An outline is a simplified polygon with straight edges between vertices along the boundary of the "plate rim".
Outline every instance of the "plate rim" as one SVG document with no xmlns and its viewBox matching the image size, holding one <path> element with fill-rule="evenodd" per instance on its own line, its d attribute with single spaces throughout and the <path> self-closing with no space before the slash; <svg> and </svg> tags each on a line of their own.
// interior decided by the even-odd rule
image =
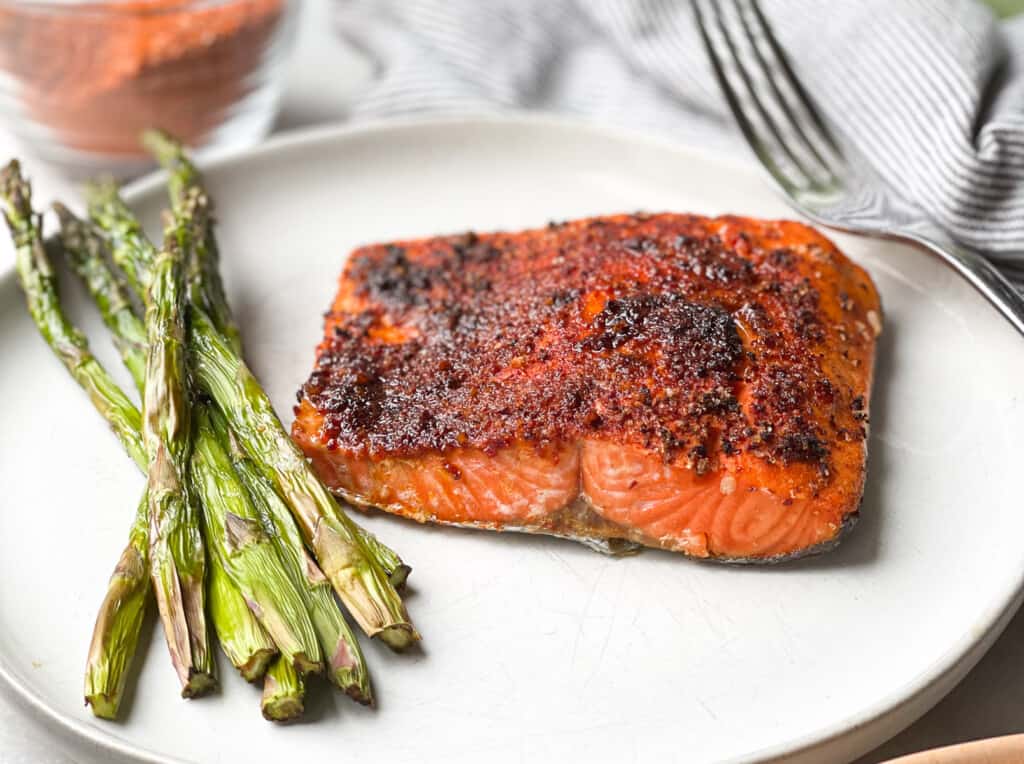
<svg viewBox="0 0 1024 764">
<path fill-rule="evenodd" d="M 625 127 L 598 124 L 578 117 L 515 110 L 496 113 L 480 112 L 378 119 L 353 124 L 344 122 L 297 129 L 278 134 L 254 147 L 201 152 L 196 160 L 204 172 L 242 165 L 246 161 L 295 148 L 330 144 L 363 135 L 425 130 L 518 127 L 547 130 L 577 131 L 701 159 L 722 165 L 756 180 L 759 174 L 756 164 L 722 152 Z M 889 736 L 874 743 L 876 747 L 915 721 L 948 694 L 970 671 L 996 641 L 1024 600 L 1024 571 L 1008 592 L 1000 591 L 979 622 L 948 647 L 945 653 L 911 682 L 873 703 L 859 713 L 785 741 L 753 751 L 733 761 L 762 762 L 789 756 L 806 756 L 833 742 L 865 735 L 889 717 L 904 716 Z M 107 730 L 52 707 L 0 652 L 0 683 L 28 705 L 20 707 L 70 741 L 90 743 L 101 750 L 144 764 L 189 764 L 188 760 L 169 755 L 124 740 L 115 734 L 116 725 Z M 157 169 L 123 186 L 122 192 L 129 204 L 156 191 L 166 180 L 166 172 Z M 14 262 L 0 269 L 0 289 L 16 279 Z M 778 197 L 778 191 L 763 177 L 765 188 Z M 792 210 L 794 218 L 807 219 L 800 212 Z"/>
</svg>

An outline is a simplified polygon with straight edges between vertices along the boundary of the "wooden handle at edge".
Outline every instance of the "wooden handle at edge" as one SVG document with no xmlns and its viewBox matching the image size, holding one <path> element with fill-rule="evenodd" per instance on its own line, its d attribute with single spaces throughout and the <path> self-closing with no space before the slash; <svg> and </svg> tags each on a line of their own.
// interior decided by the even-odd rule
<svg viewBox="0 0 1024 764">
<path fill-rule="evenodd" d="M 1024 733 L 969 742 L 912 754 L 889 760 L 883 764 L 1024 764 Z"/>
</svg>

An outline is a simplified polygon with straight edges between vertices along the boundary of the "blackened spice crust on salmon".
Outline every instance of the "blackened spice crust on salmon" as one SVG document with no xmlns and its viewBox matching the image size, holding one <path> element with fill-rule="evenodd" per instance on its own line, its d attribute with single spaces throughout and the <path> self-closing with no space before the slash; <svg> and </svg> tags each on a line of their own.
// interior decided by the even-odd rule
<svg viewBox="0 0 1024 764">
<path fill-rule="evenodd" d="M 352 255 L 311 376 L 300 392 L 323 417 L 320 436 L 327 447 L 380 458 L 475 447 L 492 454 L 515 441 L 531 442 L 541 450 L 583 437 L 608 438 L 658 451 L 667 462 L 683 460 L 699 472 L 712 468 L 718 454 L 749 452 L 769 462 L 813 464 L 824 477 L 830 472 L 828 443 L 836 437 L 864 437 L 847 390 L 837 389 L 822 366 L 822 346 L 831 328 L 801 263 L 816 258 L 823 262 L 838 254 L 824 238 L 794 244 L 765 221 L 755 237 L 748 234 L 750 221 L 737 218 L 736 235 L 728 234 L 730 219 L 667 214 L 618 216 L 577 221 L 519 233 L 467 234 L 363 247 Z M 849 342 L 873 340 L 851 335 Z"/>
<path fill-rule="evenodd" d="M 634 543 L 719 559 L 765 561 L 803 553 L 833 542 L 854 516 L 864 488 L 867 422 L 875 340 L 882 326 L 878 296 L 869 277 L 815 230 L 796 222 L 680 215 L 624 215 L 548 225 L 544 230 L 432 238 L 357 249 L 341 278 L 312 377 L 300 393 L 292 435 L 329 487 L 351 501 L 417 520 L 568 536 L 607 548 Z"/>
</svg>

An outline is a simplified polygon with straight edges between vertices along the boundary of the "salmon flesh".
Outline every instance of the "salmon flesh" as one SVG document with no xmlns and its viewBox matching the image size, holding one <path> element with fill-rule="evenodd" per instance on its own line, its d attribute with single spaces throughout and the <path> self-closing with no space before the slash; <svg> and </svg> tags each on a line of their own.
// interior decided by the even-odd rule
<svg viewBox="0 0 1024 764">
<path fill-rule="evenodd" d="M 816 230 L 797 222 L 671 214 L 636 214 L 583 219 L 515 233 L 466 234 L 367 246 L 351 254 L 327 319 L 314 370 L 300 392 L 292 434 L 326 484 L 347 501 L 421 521 L 565 536 L 614 553 L 642 545 L 730 561 L 774 561 L 828 548 L 856 518 L 865 481 L 868 410 L 876 339 L 881 330 L 880 300 L 870 277 Z"/>
</svg>

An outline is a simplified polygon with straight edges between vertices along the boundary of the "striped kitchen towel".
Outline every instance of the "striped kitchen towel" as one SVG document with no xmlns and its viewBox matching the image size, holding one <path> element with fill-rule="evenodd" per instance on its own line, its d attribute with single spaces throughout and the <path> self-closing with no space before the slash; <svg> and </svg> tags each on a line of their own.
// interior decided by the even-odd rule
<svg viewBox="0 0 1024 764">
<path fill-rule="evenodd" d="M 984 5 L 973 0 L 762 0 L 762 5 L 799 76 L 846 138 L 857 145 L 888 181 L 963 242 L 992 255 L 1019 281 L 1024 275 L 1024 16 L 1000 23 Z M 691 0 L 337 0 L 338 32 L 371 58 L 377 73 L 368 90 L 355 100 L 352 118 L 528 108 L 566 113 L 602 122 L 650 130 L 676 139 L 731 151 L 744 150 L 708 65 L 693 22 Z"/>
</svg>

